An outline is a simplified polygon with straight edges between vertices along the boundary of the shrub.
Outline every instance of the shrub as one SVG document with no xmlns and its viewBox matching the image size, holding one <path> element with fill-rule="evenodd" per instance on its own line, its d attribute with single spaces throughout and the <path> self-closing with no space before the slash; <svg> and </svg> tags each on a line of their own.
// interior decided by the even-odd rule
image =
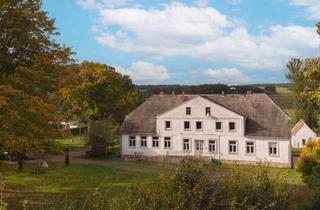
<svg viewBox="0 0 320 210">
<path fill-rule="evenodd" d="M 215 174 L 215 171 L 210 171 L 198 164 L 193 163 L 190 159 L 185 159 L 179 166 L 174 174 L 169 174 L 161 175 L 159 181 L 152 184 L 144 185 L 137 185 L 132 188 L 122 197 L 115 199 L 111 202 L 111 209 L 142 209 L 174 209 L 178 210 L 187 209 L 193 210 L 198 209 L 253 209 L 276 210 L 284 209 L 288 206 L 288 202 L 290 195 L 289 187 L 286 183 L 284 177 L 273 179 L 270 178 L 267 168 L 261 165 L 250 171 L 244 172 L 236 168 L 223 174 Z"/>
<path fill-rule="evenodd" d="M 297 170 L 301 172 L 302 174 L 303 181 L 310 186 L 316 189 L 320 188 L 320 142 L 315 140 L 312 140 L 307 142 L 300 155 L 299 160 L 297 166 Z"/>
</svg>

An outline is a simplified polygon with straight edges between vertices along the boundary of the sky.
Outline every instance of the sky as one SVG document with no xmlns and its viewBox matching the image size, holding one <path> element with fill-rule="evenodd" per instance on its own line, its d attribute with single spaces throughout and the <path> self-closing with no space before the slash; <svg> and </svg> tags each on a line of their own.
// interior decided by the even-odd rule
<svg viewBox="0 0 320 210">
<path fill-rule="evenodd" d="M 264 83 L 279 83 L 288 82 L 285 76 L 287 72 L 286 64 L 292 57 L 303 58 L 320 55 L 320 38 L 316 31 L 315 25 L 320 19 L 320 0 L 178 0 L 174 1 L 168 0 L 44 0 L 43 5 L 44 10 L 48 12 L 49 18 L 55 18 L 57 29 L 61 34 L 54 38 L 62 44 L 71 48 L 77 54 L 73 55 L 79 63 L 85 60 L 103 63 L 116 67 L 119 72 L 130 76 L 135 84 L 198 84 L 211 83 L 241 84 Z"/>
</svg>

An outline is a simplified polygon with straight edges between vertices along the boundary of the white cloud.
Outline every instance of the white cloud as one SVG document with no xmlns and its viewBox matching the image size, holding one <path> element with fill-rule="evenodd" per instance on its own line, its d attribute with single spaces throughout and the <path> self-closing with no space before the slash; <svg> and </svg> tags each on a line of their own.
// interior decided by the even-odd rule
<svg viewBox="0 0 320 210">
<path fill-rule="evenodd" d="M 220 69 L 209 69 L 204 73 L 210 76 L 212 78 L 216 80 L 215 83 L 221 82 L 232 83 L 242 83 L 247 82 L 251 79 L 249 77 L 245 75 L 237 69 L 235 68 L 224 68 Z"/>
<path fill-rule="evenodd" d="M 127 0 L 77 0 L 78 5 L 79 5 L 84 9 L 99 9 L 108 8 L 112 8 L 125 5 L 127 2 Z"/>
<path fill-rule="evenodd" d="M 314 20 L 319 20 L 320 18 L 320 1 L 318 0 L 289 0 L 292 5 L 297 6 L 304 7 L 306 12 L 307 12 L 308 16 L 309 19 Z"/>
<path fill-rule="evenodd" d="M 130 67 L 128 68 L 117 67 L 118 71 L 122 73 L 123 74 L 130 76 L 135 83 L 140 84 L 156 84 L 161 81 L 163 81 L 169 79 L 169 76 L 168 69 L 161 65 L 155 65 L 148 62 L 139 61 L 132 63 Z"/>
<path fill-rule="evenodd" d="M 152 8 L 148 9 L 140 8 L 98 8 L 101 19 L 101 24 L 99 28 L 95 26 L 93 30 L 97 32 L 96 38 L 97 42 L 104 46 L 109 47 L 126 52 L 137 52 L 146 54 L 151 58 L 161 58 L 177 56 L 185 56 L 204 59 L 217 62 L 223 62 L 251 69 L 266 69 L 275 70 L 284 69 L 287 61 L 292 57 L 300 57 L 314 55 L 319 50 L 320 42 L 315 28 L 293 25 L 287 26 L 279 25 L 275 25 L 267 29 L 264 35 L 257 36 L 250 34 L 246 27 L 235 19 L 231 19 L 214 8 L 206 6 L 202 7 L 187 5 L 175 2 L 167 4 L 160 8 Z"/>
</svg>

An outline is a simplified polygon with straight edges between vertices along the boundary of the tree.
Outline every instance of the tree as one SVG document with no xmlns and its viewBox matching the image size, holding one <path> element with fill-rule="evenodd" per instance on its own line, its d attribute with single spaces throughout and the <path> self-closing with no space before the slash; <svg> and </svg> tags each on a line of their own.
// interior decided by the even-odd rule
<svg viewBox="0 0 320 210">
<path fill-rule="evenodd" d="M 62 133 L 52 126 L 58 118 L 54 102 L 55 94 L 58 89 L 58 82 L 65 67 L 72 61 L 71 57 L 71 49 L 63 47 L 54 41 L 54 36 L 59 34 L 55 31 L 54 19 L 49 19 L 46 13 L 41 8 L 42 4 L 41 0 L 4 0 L 0 2 L 0 68 L 1 100 L 0 120 L 1 124 L 0 150 L 8 150 L 12 152 L 18 153 L 21 160 L 24 153 L 41 150 L 43 142 Z"/>
<path fill-rule="evenodd" d="M 287 65 L 289 72 L 287 78 L 292 81 L 294 94 L 295 95 L 297 111 L 296 120 L 303 119 L 310 127 L 315 128 L 319 128 L 320 104 L 320 58 L 310 58 L 305 60 L 297 59 L 291 59 Z"/>
<path fill-rule="evenodd" d="M 77 83 L 68 85 L 61 90 L 62 95 L 72 104 L 72 108 L 74 112 L 81 120 L 89 122 L 89 125 L 94 125 L 94 127 L 102 127 L 97 125 L 97 123 L 105 124 L 106 120 L 110 126 L 105 127 L 107 133 L 95 132 L 98 129 L 93 129 L 89 128 L 89 133 L 92 149 L 102 147 L 104 151 L 91 151 L 96 155 L 101 155 L 105 153 L 105 141 L 112 142 L 114 137 L 114 132 L 118 129 L 114 129 L 114 126 L 121 124 L 125 117 L 141 100 L 141 94 L 134 86 L 128 76 L 124 76 L 117 72 L 111 67 L 103 64 L 88 62 L 84 62 L 78 66 L 79 77 Z"/>
</svg>

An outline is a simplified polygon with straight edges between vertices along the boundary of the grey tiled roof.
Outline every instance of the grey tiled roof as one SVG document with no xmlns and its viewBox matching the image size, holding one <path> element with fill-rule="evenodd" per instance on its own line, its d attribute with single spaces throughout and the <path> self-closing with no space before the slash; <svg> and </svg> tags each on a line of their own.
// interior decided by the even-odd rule
<svg viewBox="0 0 320 210">
<path fill-rule="evenodd" d="M 241 94 L 231 95 L 211 94 L 209 95 L 200 95 L 201 96 L 241 115 L 246 117 L 245 135 L 255 137 L 277 137 L 290 138 L 291 134 L 290 121 L 289 117 L 265 94 L 253 94 L 243 95 Z M 126 134 L 149 134 L 156 132 L 156 116 L 178 106 L 187 101 L 200 96 L 196 95 L 153 95 L 127 116 L 121 129 L 121 133 Z"/>
</svg>

